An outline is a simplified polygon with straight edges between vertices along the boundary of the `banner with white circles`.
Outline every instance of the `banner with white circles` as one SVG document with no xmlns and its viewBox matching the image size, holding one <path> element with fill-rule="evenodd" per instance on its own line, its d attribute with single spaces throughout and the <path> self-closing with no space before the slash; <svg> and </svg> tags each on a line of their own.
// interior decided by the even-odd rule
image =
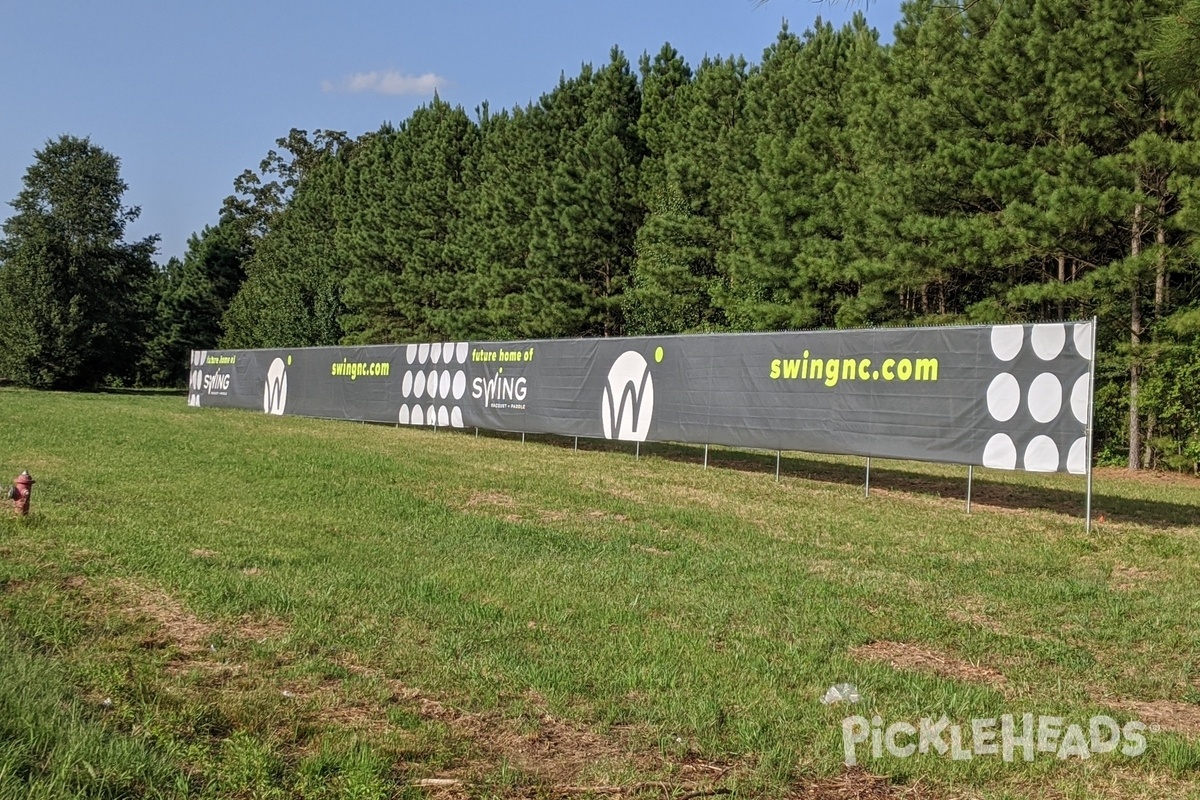
<svg viewBox="0 0 1200 800">
<path fill-rule="evenodd" d="M 276 350 L 197 351 L 192 354 L 188 405 L 260 409 L 264 412 L 440 428 L 469 428 L 641 441 L 664 441 L 895 458 L 974 465 L 1009 470 L 1084 473 L 1088 472 L 1094 321 L 1040 324 L 495 342 L 447 342 Z"/>
</svg>

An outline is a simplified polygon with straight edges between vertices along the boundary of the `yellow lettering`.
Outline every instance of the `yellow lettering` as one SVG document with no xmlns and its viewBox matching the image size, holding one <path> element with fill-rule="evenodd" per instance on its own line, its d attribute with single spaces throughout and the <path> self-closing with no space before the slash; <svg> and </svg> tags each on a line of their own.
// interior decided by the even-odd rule
<svg viewBox="0 0 1200 800">
<path fill-rule="evenodd" d="M 836 385 L 839 379 L 839 373 L 838 369 L 839 363 L 839 359 L 831 359 L 826 360 L 825 371 L 825 385 L 831 388 Z"/>
</svg>

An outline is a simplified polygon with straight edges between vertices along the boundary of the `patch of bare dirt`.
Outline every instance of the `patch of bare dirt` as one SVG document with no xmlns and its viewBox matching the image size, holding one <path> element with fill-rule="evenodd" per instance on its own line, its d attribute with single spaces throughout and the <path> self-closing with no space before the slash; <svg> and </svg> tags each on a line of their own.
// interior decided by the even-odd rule
<svg viewBox="0 0 1200 800">
<path fill-rule="evenodd" d="M 439 721 L 477 746 L 482 755 L 470 763 L 455 765 L 437 775 L 418 779 L 412 784 L 439 798 L 473 797 L 473 784 L 500 763 L 510 764 L 532 780 L 536 786 L 511 787 L 505 797 L 566 798 L 584 796 L 696 798 L 732 794 L 732 790 L 722 784 L 739 769 L 736 764 L 713 764 L 689 756 L 680 761 L 635 741 L 633 730 L 616 728 L 613 735 L 603 735 L 578 724 L 554 717 L 544 708 L 544 699 L 533 690 L 523 697 L 540 710 L 535 717 L 522 720 L 507 719 L 497 712 L 470 713 L 422 693 L 371 668 L 352 662 L 345 665 L 351 672 L 380 681 L 391 691 L 390 701 L 410 705 L 423 719 Z M 784 796 L 798 800 L 931 800 L 937 796 L 920 783 L 902 787 L 892 786 L 889 780 L 852 767 L 839 776 L 793 785 Z M 379 727 L 383 709 L 358 706 L 322 711 L 322 718 L 342 722 L 360 729 Z"/>
<path fill-rule="evenodd" d="M 687 767 L 670 762 L 661 752 L 637 747 L 630 731 L 617 731 L 618 736 L 605 736 L 578 724 L 556 718 L 545 710 L 542 698 L 533 691 L 524 696 L 539 712 L 522 720 L 509 719 L 497 712 L 469 713 L 383 675 L 377 670 L 352 663 L 346 665 L 350 671 L 383 683 L 391 691 L 391 701 L 409 705 L 425 720 L 435 720 L 472 741 L 482 753 L 482 761 L 457 766 L 420 783 L 425 789 L 458 790 L 499 763 L 508 763 L 550 790 L 550 797 L 589 793 L 632 793 L 636 787 L 610 785 L 608 780 L 627 775 L 668 775 L 673 777 L 662 785 L 693 791 L 703 783 L 704 790 L 713 790 L 717 778 L 724 777 L 725 769 L 707 770 L 698 764 Z M 352 711 L 337 712 L 361 727 L 364 713 L 369 718 L 373 714 L 367 707 Z M 376 709 L 373 713 L 378 718 L 384 710 Z"/>
<path fill-rule="evenodd" d="M 1165 700 L 1141 701 L 1110 697 L 1100 697 L 1098 701 L 1112 708 L 1123 711 L 1154 729 L 1179 734 L 1192 739 L 1200 738 L 1200 705 L 1179 701 Z"/>
<path fill-rule="evenodd" d="M 29 581 L 17 579 L 6 579 L 0 583 L 0 591 L 7 593 L 19 593 L 25 591 L 30 585 Z"/>
<path fill-rule="evenodd" d="M 788 796 L 797 800 L 931 800 L 936 797 L 941 797 L 920 782 L 905 786 L 895 786 L 886 778 L 872 774 L 859 767 L 848 767 L 842 774 L 833 777 L 819 780 L 798 787 Z"/>
<path fill-rule="evenodd" d="M 1007 679 L 1002 673 L 985 666 L 974 664 L 952 655 L 909 643 L 882 641 L 851 648 L 850 655 L 857 658 L 886 663 L 897 669 L 931 673 L 940 677 L 987 685 L 998 688 L 1007 685 Z"/>
<path fill-rule="evenodd" d="M 311 704 L 323 723 L 379 735 L 389 731 L 388 707 L 400 703 L 425 719 L 439 722 L 474 744 L 477 755 L 415 783 L 431 795 L 444 798 L 472 796 L 477 782 L 493 773 L 499 764 L 509 764 L 528 778 L 511 795 L 557 798 L 588 796 L 697 798 L 731 793 L 723 784 L 737 769 L 737 765 L 709 764 L 692 757 L 679 761 L 639 740 L 637 729 L 619 727 L 606 734 L 550 714 L 542 697 L 531 691 L 524 696 L 534 711 L 516 720 L 495 711 L 470 713 L 351 660 L 343 665 L 352 673 L 383 685 L 383 699 L 349 696 L 342 680 L 331 680 L 308 688 L 297 686 L 283 689 L 283 696 Z M 228 626 L 199 618 L 166 592 L 128 579 L 112 583 L 123 613 L 153 621 L 160 637 L 184 651 L 188 668 L 212 668 L 223 681 L 245 674 L 246 665 L 217 663 L 217 655 L 210 652 L 208 641 Z M 918 787 L 893 787 L 887 780 L 857 769 L 841 775 L 791 787 L 788 796 L 805 800 L 933 798 Z M 281 623 L 242 621 L 233 627 L 237 635 L 258 638 L 285 632 Z M 869 645 L 859 650 L 878 654 L 878 646 Z M 902 660 L 912 662 L 911 653 Z"/>
<path fill-rule="evenodd" d="M 1189 488 L 1195 488 L 1200 487 L 1200 481 L 1196 476 L 1184 473 L 1170 472 L 1151 470 L 1141 470 L 1133 471 L 1120 467 L 1096 467 L 1093 473 L 1095 477 L 1122 482 L 1135 482 L 1145 484 L 1163 486 L 1179 486 Z"/>
<path fill-rule="evenodd" d="M 178 647 L 184 656 L 194 656 L 208 651 L 206 643 L 222 630 L 222 625 L 201 619 L 164 591 L 125 579 L 117 579 L 111 584 L 120 597 L 121 612 L 136 618 L 146 618 L 154 622 L 163 636 L 171 643 Z M 261 642 L 286 635 L 287 627 L 281 620 L 242 618 L 232 625 L 232 633 L 240 637 Z"/>
<path fill-rule="evenodd" d="M 190 555 L 197 558 L 208 559 L 216 557 L 218 553 L 212 550 L 204 548 L 197 548 L 190 551 Z"/>
<path fill-rule="evenodd" d="M 502 757 L 526 773 L 552 784 L 561 785 L 588 784 L 605 775 L 628 773 L 643 775 L 663 772 L 669 768 L 659 754 L 632 751 L 623 743 L 545 714 L 528 730 L 516 729 L 504 721 L 491 715 L 464 715 L 447 717 L 443 714 L 440 718 L 456 730 L 468 736 L 486 751 Z"/>
<path fill-rule="evenodd" d="M 121 596 L 121 611 L 131 617 L 149 619 L 157 625 L 161 633 L 186 653 L 198 653 L 204 650 L 204 643 L 218 632 L 217 626 L 201 619 L 190 612 L 178 601 L 161 590 L 141 585 L 125 579 L 118 579 L 112 584 Z"/>
<path fill-rule="evenodd" d="M 546 713 L 524 729 L 495 713 L 465 713 L 408 689 L 401 689 L 401 695 L 415 696 L 422 717 L 441 721 L 460 734 L 469 738 L 487 754 L 490 762 L 508 761 L 525 773 L 551 785 L 563 786 L 588 784 L 607 774 L 657 774 L 669 769 L 669 764 L 659 753 L 639 752 L 618 739 L 605 737 L 581 726 L 558 719 Z"/>
<path fill-rule="evenodd" d="M 1174 776 L 1152 772 L 1143 768 L 1111 766 L 1105 772 L 1092 775 L 1086 786 L 1088 800 L 1161 800 L 1165 798 L 1197 798 L 1200 785 L 1194 775 Z M 1037 796 L 1040 787 L 1029 787 L 1024 796 Z M 1053 797 L 1058 798 L 1068 796 L 1056 791 Z"/>
</svg>

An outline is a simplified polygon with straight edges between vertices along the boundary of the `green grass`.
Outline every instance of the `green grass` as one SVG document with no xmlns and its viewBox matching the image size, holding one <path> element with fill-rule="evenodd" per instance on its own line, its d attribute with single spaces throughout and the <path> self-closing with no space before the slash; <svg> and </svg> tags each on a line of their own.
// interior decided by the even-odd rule
<svg viewBox="0 0 1200 800">
<path fill-rule="evenodd" d="M 1200 485 L 1189 479 L 1098 474 L 1095 508 L 1106 520 L 1084 534 L 1081 479 L 975 471 L 975 514 L 962 512 L 965 469 L 875 461 L 870 498 L 863 498 L 861 460 L 787 456 L 776 484 L 774 456 L 714 449 L 704 471 L 701 449 L 651 445 L 635 460 L 630 448 L 492 437 L 185 408 L 183 397 L 43 394 L 0 390 L 0 469 L 29 469 L 38 480 L 29 520 L 0 519 L 0 707 L 37 725 L 0 725 L 2 795 L 250 797 L 421 797 L 418 778 L 453 776 L 469 796 L 559 796 L 566 785 L 696 784 L 695 762 L 727 767 L 718 784 L 746 797 L 767 797 L 842 773 L 841 718 L 852 712 L 897 721 L 944 715 L 957 722 L 1026 711 L 1084 724 L 1095 712 L 1137 720 L 1134 702 L 1173 701 L 1195 714 L 1200 688 L 1194 621 L 1200 608 Z M 999 798 L 1058 792 L 1062 797 L 1200 795 L 1200 745 L 1187 735 L 1156 729 L 1143 756 L 1006 763 L 998 757 L 859 758 L 870 772 L 938 793 Z M 872 642 L 900 642 L 1004 674 L 1003 683 L 944 676 L 857 657 L 851 649 Z M 535 755 L 553 725 L 600 754 L 583 765 Z M 827 686 L 855 682 L 865 699 L 854 707 L 820 705 Z"/>
<path fill-rule="evenodd" d="M 88 714 L 55 664 L 28 651 L 7 626 L 0 623 L 0 741 L 0 795 L 7 797 L 62 797 L 85 793 L 91 797 L 169 796 L 176 786 L 170 760 L 142 739 L 107 730 L 101 722 Z"/>
</svg>

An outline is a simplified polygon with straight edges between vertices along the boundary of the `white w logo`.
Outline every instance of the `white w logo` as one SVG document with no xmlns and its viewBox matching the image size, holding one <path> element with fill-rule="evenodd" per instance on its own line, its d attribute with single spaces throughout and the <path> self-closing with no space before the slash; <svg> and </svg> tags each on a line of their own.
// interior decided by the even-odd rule
<svg viewBox="0 0 1200 800">
<path fill-rule="evenodd" d="M 603 394 L 601 413 L 605 438 L 632 441 L 646 441 L 653 413 L 654 394 L 653 383 L 648 364 L 644 357 L 636 351 L 625 351 L 614 363 L 609 372 Z"/>
<path fill-rule="evenodd" d="M 282 415 L 286 406 L 287 394 L 287 382 L 286 367 L 282 358 L 275 358 L 268 371 L 264 391 L 264 412 L 269 414 Z"/>
</svg>

